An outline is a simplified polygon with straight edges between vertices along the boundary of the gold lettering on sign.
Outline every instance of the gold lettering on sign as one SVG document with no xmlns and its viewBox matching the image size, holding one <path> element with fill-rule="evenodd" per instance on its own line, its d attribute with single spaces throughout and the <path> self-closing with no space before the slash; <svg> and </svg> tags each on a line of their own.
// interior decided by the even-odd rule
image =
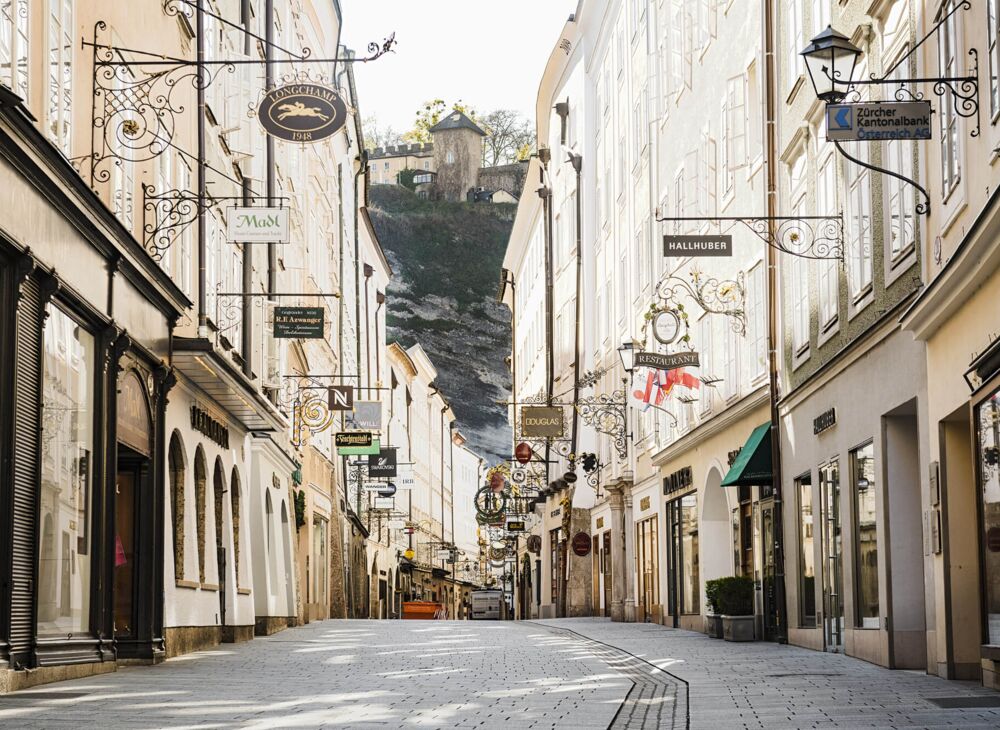
<svg viewBox="0 0 1000 730">
<path fill-rule="evenodd" d="M 599 517 L 596 521 L 596 528 L 599 529 L 603 528 L 604 524 L 604 519 L 603 517 Z"/>
<path fill-rule="evenodd" d="M 640 499 L 640 510 L 643 511 L 650 509 L 650 498 L 651 497 L 647 496 Z"/>
</svg>

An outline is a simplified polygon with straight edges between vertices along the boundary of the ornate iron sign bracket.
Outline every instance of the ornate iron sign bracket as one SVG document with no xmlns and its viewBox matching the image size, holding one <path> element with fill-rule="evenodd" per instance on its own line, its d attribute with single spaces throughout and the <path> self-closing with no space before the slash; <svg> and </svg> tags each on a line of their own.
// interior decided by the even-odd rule
<svg viewBox="0 0 1000 730">
<path fill-rule="evenodd" d="M 844 260 L 843 217 L 840 213 L 835 215 L 797 216 L 724 216 L 702 217 L 657 217 L 657 222 L 739 223 L 744 225 L 765 243 L 780 252 L 807 259 L 831 259 Z"/>
<path fill-rule="evenodd" d="M 610 437 L 619 456 L 623 461 L 628 455 L 628 440 L 632 435 L 628 432 L 627 417 L 627 393 L 624 388 L 610 393 L 584 397 L 574 405 L 585 425 L 592 426 L 597 432 Z"/>
<path fill-rule="evenodd" d="M 746 331 L 745 290 L 744 276 L 742 272 L 738 273 L 735 279 L 723 280 L 708 276 L 696 269 L 691 272 L 691 282 L 679 276 L 670 275 L 661 280 L 656 287 L 656 295 L 663 303 L 663 307 L 653 307 L 655 312 L 674 310 L 686 323 L 686 314 L 681 298 L 685 296 L 693 300 L 707 313 L 723 315 L 729 317 L 733 331 L 743 336 Z M 690 346 L 690 342 L 687 338 L 685 342 Z"/>
</svg>

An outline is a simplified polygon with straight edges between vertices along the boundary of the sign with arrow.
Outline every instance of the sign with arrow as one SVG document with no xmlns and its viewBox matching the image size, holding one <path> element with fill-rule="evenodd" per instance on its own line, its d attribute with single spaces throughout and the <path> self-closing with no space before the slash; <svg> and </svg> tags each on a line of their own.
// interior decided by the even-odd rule
<svg viewBox="0 0 1000 730">
<path fill-rule="evenodd" d="M 833 141 L 926 140 L 932 139 L 931 106 L 930 101 L 906 101 L 902 102 L 876 102 L 837 104 L 830 104 L 826 107 L 827 139 Z"/>
</svg>

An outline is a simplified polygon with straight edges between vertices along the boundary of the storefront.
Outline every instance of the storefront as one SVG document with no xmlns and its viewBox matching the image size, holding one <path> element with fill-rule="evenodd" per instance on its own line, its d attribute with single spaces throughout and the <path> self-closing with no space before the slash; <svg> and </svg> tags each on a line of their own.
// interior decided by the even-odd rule
<svg viewBox="0 0 1000 730">
<path fill-rule="evenodd" d="M 114 670 L 116 658 L 154 662 L 163 658 L 163 525 L 165 457 L 164 408 L 174 377 L 165 365 L 172 322 L 191 304 L 145 253 L 19 107 L 19 100 L 0 88 L 0 146 L 6 151 L 0 163 L 0 208 L 11 211 L 0 234 L 0 461 L 6 470 L 0 484 L 0 582 L 8 587 L 0 612 L 0 661 L 10 669 L 0 675 L 0 692 L 56 679 Z"/>
</svg>

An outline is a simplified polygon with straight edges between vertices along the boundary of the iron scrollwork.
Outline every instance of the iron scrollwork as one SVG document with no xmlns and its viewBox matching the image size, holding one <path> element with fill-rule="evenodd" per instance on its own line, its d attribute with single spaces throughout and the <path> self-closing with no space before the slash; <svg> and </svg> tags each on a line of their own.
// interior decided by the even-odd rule
<svg viewBox="0 0 1000 730">
<path fill-rule="evenodd" d="M 844 255 L 843 217 L 840 213 L 833 215 L 761 216 L 657 217 L 657 222 L 680 223 L 740 223 L 769 246 L 782 253 L 803 258 L 821 260 L 834 259 L 843 263 Z"/>
<path fill-rule="evenodd" d="M 629 435 L 627 421 L 627 392 L 622 389 L 609 394 L 602 394 L 583 398 L 574 406 L 585 424 L 591 426 L 598 432 L 610 437 L 619 457 L 623 460 L 627 458 L 628 451 L 627 446 Z"/>
<path fill-rule="evenodd" d="M 683 312 L 684 308 L 681 298 L 686 296 L 695 301 L 705 312 L 723 315 L 729 317 L 733 331 L 743 336 L 746 331 L 745 290 L 744 276 L 742 272 L 738 273 L 735 279 L 720 279 L 708 276 L 699 270 L 695 269 L 690 272 L 690 282 L 677 275 L 670 275 L 661 280 L 656 287 L 656 296 L 664 303 L 662 309 Z"/>
</svg>

